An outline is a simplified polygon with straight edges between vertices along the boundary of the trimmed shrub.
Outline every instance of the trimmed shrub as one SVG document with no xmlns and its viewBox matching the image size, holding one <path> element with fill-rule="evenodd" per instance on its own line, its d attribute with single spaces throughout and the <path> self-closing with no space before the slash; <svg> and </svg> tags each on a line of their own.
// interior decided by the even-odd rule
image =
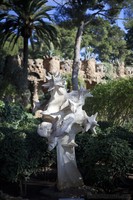
<svg viewBox="0 0 133 200">
<path fill-rule="evenodd" d="M 92 98 L 87 98 L 86 100 L 85 109 L 89 115 L 93 114 L 98 111 L 98 120 L 104 121 L 108 121 L 116 125 L 127 125 L 130 123 L 130 128 L 129 126 L 127 127 L 131 129 L 129 130 L 133 130 L 133 126 L 131 122 L 129 121 L 133 120 L 133 108 L 132 104 L 133 100 L 133 78 L 128 78 L 130 79 L 122 79 L 110 81 L 108 83 L 104 84 L 100 84 L 96 86 L 95 87 L 91 92 L 92 93 L 94 97 Z"/>
<path fill-rule="evenodd" d="M 80 169 L 83 176 L 83 178 L 86 184 L 92 185 L 96 187 L 102 188 L 105 192 L 111 192 L 118 184 L 117 180 L 119 179 L 120 180 L 126 177 L 128 172 L 130 171 L 132 166 L 133 160 L 133 151 L 130 147 L 130 146 L 127 140 L 126 142 L 126 137 L 123 139 L 118 137 L 119 129 L 117 129 L 117 134 L 112 133 L 114 132 L 108 131 L 106 129 L 106 132 L 100 130 L 98 131 L 98 135 L 94 136 L 88 133 L 82 134 L 78 134 L 76 143 L 77 142 L 79 146 L 76 151 L 77 161 L 79 168 Z"/>
<path fill-rule="evenodd" d="M 37 133 L 37 126 L 40 122 L 36 119 L 34 119 L 32 115 L 24 111 L 22 107 L 18 105 L 14 104 L 5 104 L 1 102 L 0 107 L 0 115 L 1 119 L 0 128 L 0 178 L 7 181 L 14 182 L 18 182 L 22 183 L 22 182 L 27 180 L 33 174 L 39 173 L 40 171 L 44 171 L 46 167 L 48 167 L 55 162 L 55 155 L 54 157 L 55 152 L 50 152 L 46 149 L 48 147 L 46 138 L 41 138 Z"/>
<path fill-rule="evenodd" d="M 46 167 L 48 167 L 52 162 L 53 156 L 52 158 L 52 153 L 47 150 L 47 145 L 46 140 L 45 138 L 41 138 L 36 132 L 23 132 L 19 131 L 19 132 L 13 129 L 9 128 L 0 128 L 0 177 L 5 180 L 13 182 L 16 182 L 22 180 L 27 180 L 30 176 L 30 175 L 34 173 L 34 174 L 38 172 Z"/>
</svg>

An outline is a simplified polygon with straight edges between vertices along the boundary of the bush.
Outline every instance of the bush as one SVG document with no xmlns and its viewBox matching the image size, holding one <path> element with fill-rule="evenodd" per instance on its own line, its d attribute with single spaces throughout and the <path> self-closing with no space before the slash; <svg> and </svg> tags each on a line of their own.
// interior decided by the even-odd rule
<svg viewBox="0 0 133 200">
<path fill-rule="evenodd" d="M 27 180 L 27 178 L 29 178 L 31 174 L 35 173 L 49 165 L 52 161 L 52 153 L 50 153 L 47 149 L 47 144 L 45 138 L 41 138 L 36 132 L 29 132 L 31 133 L 25 132 L 17 132 L 16 130 L 7 128 L 0 128 L 0 177 L 5 180 L 13 182 L 16 182 L 22 180 Z"/>
<path fill-rule="evenodd" d="M 20 104 L 16 103 L 11 103 L 0 101 L 0 120 L 1 118 L 0 124 L 4 126 L 4 127 L 13 128 L 18 130 L 23 129 L 21 130 L 28 128 L 28 130 L 30 126 L 33 127 L 38 124 L 38 120 L 33 117 L 33 115 L 27 112 L 24 109 Z"/>
<path fill-rule="evenodd" d="M 98 123 L 100 127 L 101 132 L 99 136 L 101 135 L 101 133 L 107 136 L 108 137 L 121 138 L 119 139 L 126 140 L 129 144 L 131 149 L 133 149 L 133 132 L 130 131 L 126 128 L 125 128 L 118 126 L 114 126 L 106 122 L 107 123 L 103 122 L 98 122 Z"/>
<path fill-rule="evenodd" d="M 14 104 L 5 104 L 0 101 L 0 116 L 1 118 L 0 129 L 0 179 L 13 182 L 20 182 L 25 181 L 33 174 L 35 174 L 43 170 L 44 172 L 45 167 L 49 167 L 51 163 L 55 162 L 54 152 L 49 152 L 47 149 L 47 141 L 45 138 L 41 138 L 37 133 L 37 126 L 40 122 L 36 119 L 34 119 L 32 115 L 24 111 L 22 107 L 18 105 Z"/>
<path fill-rule="evenodd" d="M 93 185 L 93 186 L 102 188 L 105 192 L 110 192 L 117 186 L 118 186 L 117 180 L 119 179 L 120 180 L 126 177 L 128 172 L 130 171 L 132 163 L 133 163 L 133 151 L 130 147 L 128 141 L 124 140 L 126 139 L 121 139 L 116 135 L 110 132 L 106 131 L 106 133 L 104 133 L 100 130 L 97 136 L 93 136 L 88 133 L 83 134 L 79 134 L 77 137 L 77 141 L 76 141 L 79 145 L 76 152 L 77 160 L 77 162 L 83 176 L 85 183 Z"/>
<path fill-rule="evenodd" d="M 68 73 L 69 74 L 65 74 L 64 77 L 66 80 L 66 86 L 69 91 L 73 90 L 72 89 L 72 75 Z M 83 79 L 81 79 L 83 78 L 79 76 L 78 81 L 78 86 L 81 87 L 85 87 L 85 83 Z"/>
<path fill-rule="evenodd" d="M 100 84 L 96 86 L 95 87 L 91 92 L 92 93 L 94 97 L 92 98 L 87 98 L 86 100 L 85 109 L 89 115 L 98 112 L 98 119 L 102 121 L 108 121 L 116 125 L 123 125 L 128 123 L 128 125 L 132 119 L 133 121 L 133 108 L 132 104 L 133 100 L 133 92 L 132 94 L 133 88 L 133 78 L 128 78 L 130 79 L 122 79 L 111 81 L 105 84 Z M 131 123 L 130 128 L 130 130 L 133 130 L 133 126 Z"/>
</svg>

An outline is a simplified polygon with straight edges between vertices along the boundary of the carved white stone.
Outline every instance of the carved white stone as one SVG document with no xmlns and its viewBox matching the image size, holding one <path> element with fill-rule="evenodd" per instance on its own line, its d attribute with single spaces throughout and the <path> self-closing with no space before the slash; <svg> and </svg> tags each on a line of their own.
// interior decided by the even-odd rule
<svg viewBox="0 0 133 200">
<path fill-rule="evenodd" d="M 97 114 L 93 115 L 89 117 L 86 113 L 82 108 L 85 103 L 85 97 L 93 97 L 85 88 L 81 88 L 77 91 L 73 91 L 68 94 L 65 85 L 65 80 L 61 77 L 59 73 L 54 75 L 48 74 L 47 79 L 48 83 L 44 84 L 43 87 L 48 87 L 51 95 L 49 102 L 45 111 L 42 111 L 43 117 L 46 121 L 42 122 L 38 127 L 37 131 L 39 135 L 48 139 L 49 144 L 48 149 L 51 150 L 56 147 L 57 151 L 57 159 L 58 177 L 57 184 L 59 191 L 68 188 L 75 187 L 79 187 L 83 186 L 83 180 L 81 175 L 77 167 L 75 155 L 75 147 L 78 146 L 75 142 L 75 137 L 77 133 L 84 132 L 88 131 L 89 129 L 95 132 L 95 127 L 98 125 L 96 120 Z"/>
</svg>

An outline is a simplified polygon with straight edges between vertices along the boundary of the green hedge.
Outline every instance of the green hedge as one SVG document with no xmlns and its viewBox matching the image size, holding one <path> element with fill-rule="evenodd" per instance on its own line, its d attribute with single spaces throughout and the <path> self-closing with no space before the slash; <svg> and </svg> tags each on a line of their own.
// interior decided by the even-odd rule
<svg viewBox="0 0 133 200">
<path fill-rule="evenodd" d="M 127 131 L 127 130 L 116 127 L 106 127 L 106 128 L 102 130 L 102 129 L 97 130 L 97 135 L 91 135 L 89 132 L 84 134 L 78 134 L 76 139 L 79 146 L 76 150 L 77 162 L 83 176 L 83 178 L 86 184 L 92 185 L 96 187 L 102 188 L 105 192 L 109 192 L 111 191 L 119 185 L 117 181 L 122 179 L 126 177 L 128 172 L 131 170 L 133 162 L 133 147 L 131 143 L 129 143 L 130 139 L 133 141 L 133 133 Z"/>
<path fill-rule="evenodd" d="M 94 87 L 94 89 L 90 92 L 93 94 L 93 98 L 87 98 L 86 100 L 85 109 L 89 115 L 93 114 L 98 111 L 98 120 L 104 121 L 108 121 L 111 123 L 118 125 L 123 125 L 128 124 L 128 126 L 130 122 L 130 127 L 133 131 L 133 106 L 132 107 L 133 99 L 133 78 L 128 78 L 130 79 L 122 79 L 111 81 L 105 84 L 100 84 Z"/>
<path fill-rule="evenodd" d="M 48 166 L 53 162 L 55 162 L 55 153 L 47 150 L 48 145 L 47 144 L 47 138 L 41 138 L 37 133 L 37 127 L 40 121 L 34 118 L 31 113 L 27 113 L 20 105 L 13 103 L 9 104 L 1 101 L 0 104 L 0 116 L 1 120 L 0 125 L 0 178 L 7 181 L 16 182 L 28 179 L 31 175 L 36 173 Z"/>
</svg>

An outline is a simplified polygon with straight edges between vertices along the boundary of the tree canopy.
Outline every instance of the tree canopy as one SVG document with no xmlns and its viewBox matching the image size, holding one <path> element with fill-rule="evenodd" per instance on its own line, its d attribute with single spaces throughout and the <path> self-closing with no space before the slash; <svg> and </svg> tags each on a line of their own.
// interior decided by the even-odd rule
<svg viewBox="0 0 133 200">
<path fill-rule="evenodd" d="M 83 37 L 84 45 L 89 46 L 90 46 L 94 49 L 93 52 L 93 53 L 97 55 L 97 59 L 101 61 L 108 62 L 113 62 L 118 59 L 119 60 L 124 61 L 129 52 L 127 49 L 125 37 L 125 32 L 122 30 L 115 24 L 111 25 L 108 21 L 109 20 L 104 20 L 103 18 L 99 18 L 98 20 L 97 18 L 97 24 L 96 26 L 96 21 L 86 28 L 86 30 Z M 88 41 L 87 39 L 88 35 L 89 36 Z M 87 41 L 87 45 L 86 42 Z"/>
<path fill-rule="evenodd" d="M 95 0 L 91 1 L 87 0 L 67 0 L 58 2 L 57 0 L 52 0 L 58 4 L 54 4 L 56 9 L 55 18 L 55 22 L 53 22 L 50 14 L 53 7 L 48 5 L 48 0 L 28 0 L 30 1 L 22 0 L 2 0 L 0 14 L 0 46 L 2 50 L 2 44 L 5 44 L 4 51 L 8 52 L 13 55 L 15 51 L 8 51 L 16 44 L 16 50 L 19 46 L 17 42 L 19 38 L 23 38 L 23 45 L 21 45 L 21 51 L 23 49 L 25 73 L 27 73 L 28 48 L 30 48 L 30 56 L 35 58 L 47 55 L 51 56 L 58 55 L 62 58 L 67 59 L 73 59 L 73 70 L 72 74 L 73 80 L 73 89 L 77 89 L 78 71 L 81 57 L 80 56 L 81 49 L 85 48 L 84 56 L 92 53 L 98 60 L 106 62 L 113 62 L 118 59 L 122 61 L 126 60 L 126 63 L 131 63 L 132 53 L 133 48 L 132 25 L 133 18 L 132 14 L 133 4 L 131 0 L 124 1 L 126 0 L 117 1 L 119 0 L 107 1 Z M 115 22 L 121 10 L 125 10 L 127 21 L 125 24 L 127 30 L 127 34 L 119 28 Z M 60 43 L 60 46 L 54 45 L 54 42 L 57 38 L 57 32 Z M 9 49 L 6 48 L 10 42 L 11 44 Z M 34 47 L 33 51 L 30 47 Z M 31 42 L 29 44 L 29 38 Z"/>
<path fill-rule="evenodd" d="M 125 16 L 126 20 L 124 24 L 127 32 L 126 34 L 127 48 L 131 50 L 131 54 L 127 57 L 126 62 L 126 63 L 131 65 L 133 62 L 133 33 L 132 35 L 133 31 L 133 2 L 131 1 L 128 8 L 125 10 Z"/>
<path fill-rule="evenodd" d="M 77 31 L 75 39 L 74 54 L 72 77 L 73 89 L 76 90 L 78 89 L 78 74 L 80 63 L 80 53 L 82 37 L 85 30 L 87 26 L 91 24 L 92 21 L 96 21 L 99 16 L 103 17 L 104 19 L 108 19 L 110 23 L 112 23 L 117 19 L 118 15 L 123 8 L 128 6 L 129 1 L 131 0 L 122 0 L 120 1 L 116 0 L 110 1 L 102 0 L 104 1 L 98 0 L 91 0 L 93 1 L 85 0 L 65 0 L 67 1 L 63 1 L 63 5 L 59 5 L 57 8 L 57 13 L 59 13 L 54 16 L 57 20 L 57 22 L 68 21 L 71 27 L 72 23 L 76 28 L 77 26 Z"/>
</svg>

